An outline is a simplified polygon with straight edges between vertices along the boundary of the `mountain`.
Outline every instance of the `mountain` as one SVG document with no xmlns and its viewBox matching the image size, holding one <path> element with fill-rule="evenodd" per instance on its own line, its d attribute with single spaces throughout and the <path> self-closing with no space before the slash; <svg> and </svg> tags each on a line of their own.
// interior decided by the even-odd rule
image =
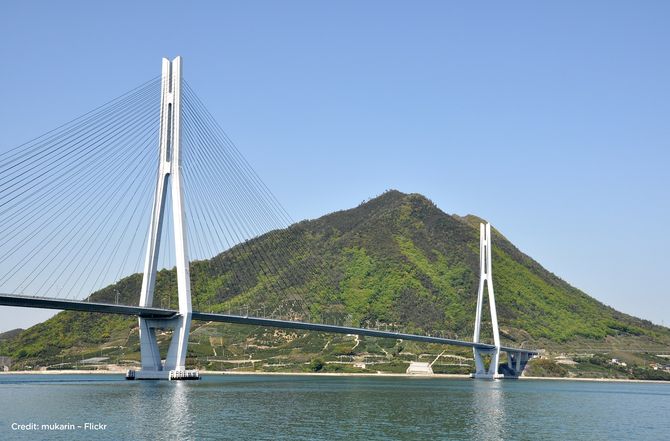
<svg viewBox="0 0 670 441">
<path fill-rule="evenodd" d="M 315 220 L 299 222 L 286 229 L 276 230 L 237 246 L 209 260 L 191 263 L 193 309 L 219 312 L 238 311 L 251 305 L 255 313 L 331 323 L 384 327 L 418 333 L 429 333 L 466 339 L 472 336 L 478 278 L 480 217 L 448 215 L 424 196 L 391 190 L 352 209 L 332 213 Z M 615 352 L 628 346 L 657 348 L 670 346 L 670 329 L 617 311 L 592 298 L 542 267 L 493 229 L 493 276 L 502 339 L 508 344 L 557 350 L 604 347 Z M 221 358 L 221 350 L 231 356 L 255 356 L 268 366 L 304 363 L 315 356 L 335 359 L 346 356 L 355 359 L 364 348 L 384 358 L 383 362 L 392 365 L 395 357 L 411 350 L 426 351 L 431 345 L 412 345 L 366 339 L 352 348 L 352 337 L 279 331 L 228 325 L 195 324 L 189 351 L 193 363 L 213 367 L 230 365 Z M 0 354 L 14 357 L 16 365 L 46 365 L 57 360 L 82 358 L 87 354 L 105 354 L 117 361 L 138 359 L 137 319 L 71 312 L 63 312 L 0 343 Z M 135 274 L 91 295 L 91 300 L 113 302 L 118 290 L 121 303 L 138 304 L 141 275 Z M 154 306 L 176 306 L 176 278 L 174 270 L 163 270 L 158 273 Z"/>
</svg>

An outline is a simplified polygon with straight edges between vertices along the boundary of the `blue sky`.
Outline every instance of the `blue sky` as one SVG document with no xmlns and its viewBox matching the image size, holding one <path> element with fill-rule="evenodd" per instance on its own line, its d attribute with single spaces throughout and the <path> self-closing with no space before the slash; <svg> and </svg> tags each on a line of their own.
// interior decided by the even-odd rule
<svg viewBox="0 0 670 441">
<path fill-rule="evenodd" d="M 422 193 L 447 212 L 483 216 L 524 251 L 553 272 L 608 305 L 658 323 L 670 324 L 670 288 L 659 277 L 668 272 L 667 232 L 670 149 L 670 29 L 667 25 L 670 9 L 668 2 L 570 1 L 550 2 L 351 1 L 147 2 L 3 2 L 0 30 L 0 118 L 2 130 L 1 152 L 69 120 L 159 74 L 161 56 L 184 56 L 184 75 L 296 221 L 352 206 L 389 188 Z M 50 313 L 0 308 L 0 330 L 35 322 Z"/>
</svg>

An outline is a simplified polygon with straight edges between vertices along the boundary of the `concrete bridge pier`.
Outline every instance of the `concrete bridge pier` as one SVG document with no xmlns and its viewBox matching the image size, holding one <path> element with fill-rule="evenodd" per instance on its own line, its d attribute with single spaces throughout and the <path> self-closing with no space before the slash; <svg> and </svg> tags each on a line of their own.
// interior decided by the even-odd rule
<svg viewBox="0 0 670 441">
<path fill-rule="evenodd" d="M 527 352 L 517 351 L 506 351 L 507 355 L 507 363 L 503 365 L 500 365 L 499 370 L 500 374 L 502 374 L 504 378 L 511 378 L 515 379 L 520 377 L 532 355 Z"/>
<path fill-rule="evenodd" d="M 185 316 L 181 315 L 168 319 L 146 319 L 140 318 L 140 336 L 141 370 L 129 372 L 128 379 L 168 379 L 172 376 L 188 372 L 185 367 L 186 345 L 191 323 L 191 314 L 189 313 Z M 156 334 L 157 330 L 172 330 L 172 337 L 165 360 L 161 360 Z"/>
<path fill-rule="evenodd" d="M 500 353 L 500 348 L 496 347 L 492 349 L 485 349 L 473 347 L 475 366 L 475 373 L 471 374 L 471 378 L 478 379 L 486 379 L 490 380 L 494 379 L 503 378 L 503 374 L 498 372 L 499 359 Z M 484 356 L 488 356 L 489 360 L 488 366 L 485 365 Z"/>
</svg>

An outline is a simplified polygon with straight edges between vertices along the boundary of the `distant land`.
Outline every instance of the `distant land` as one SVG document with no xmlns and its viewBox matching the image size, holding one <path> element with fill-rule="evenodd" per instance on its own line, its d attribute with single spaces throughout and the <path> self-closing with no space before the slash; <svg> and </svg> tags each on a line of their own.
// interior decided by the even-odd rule
<svg viewBox="0 0 670 441">
<path fill-rule="evenodd" d="M 469 339 L 473 332 L 479 259 L 479 217 L 447 215 L 424 196 L 391 190 L 352 209 L 332 213 L 315 220 L 299 222 L 286 229 L 274 231 L 240 245 L 244 252 L 228 250 L 209 260 L 191 263 L 193 310 L 224 312 L 252 306 L 255 310 L 297 319 L 375 327 Z M 594 299 L 547 270 L 493 230 L 493 277 L 502 339 L 509 345 L 545 349 L 542 357 L 529 363 L 528 375 L 654 379 L 670 380 L 670 329 L 618 311 Z M 470 350 L 400 341 L 207 323 L 194 323 L 187 364 L 201 369 L 282 372 L 403 372 L 410 361 L 436 361 L 433 368 L 436 373 L 468 373 L 473 370 Z M 133 367 L 139 359 L 138 321 L 126 317 L 67 311 L 26 330 L 16 330 L 0 334 L 0 355 L 13 359 L 11 369 L 95 369 L 110 366 Z M 91 300 L 114 303 L 118 290 L 120 303 L 138 304 L 141 275 L 135 274 L 91 295 Z M 154 305 L 176 307 L 176 278 L 173 270 L 161 270 L 158 275 Z M 253 259 L 261 254 L 272 263 L 269 270 L 255 270 Z M 167 335 L 162 338 L 162 347 L 167 344 Z"/>
<path fill-rule="evenodd" d="M 23 329 L 18 328 L 16 329 L 15 329 L 0 333 L 0 341 L 10 339 L 16 336 L 25 330 Z"/>
</svg>

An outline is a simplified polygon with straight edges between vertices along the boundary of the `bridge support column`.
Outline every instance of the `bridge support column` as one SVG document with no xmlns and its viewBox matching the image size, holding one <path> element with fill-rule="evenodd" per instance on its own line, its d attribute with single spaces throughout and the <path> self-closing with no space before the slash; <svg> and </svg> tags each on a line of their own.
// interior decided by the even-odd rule
<svg viewBox="0 0 670 441">
<path fill-rule="evenodd" d="M 483 379 L 492 379 L 501 378 L 504 376 L 498 373 L 498 367 L 500 352 L 500 341 L 492 276 L 491 251 L 491 232 L 490 223 L 485 224 L 480 224 L 480 278 L 478 290 L 477 304 L 474 335 L 473 340 L 474 343 L 480 343 L 480 339 L 484 296 L 484 289 L 488 290 L 488 301 L 490 310 L 491 322 L 494 344 L 494 349 L 473 347 L 473 352 L 475 364 L 475 372 L 471 376 L 472 378 Z M 483 356 L 489 356 L 490 362 L 488 367 L 485 366 Z"/>
<path fill-rule="evenodd" d="M 181 134 L 180 127 L 181 105 L 181 58 L 177 57 L 172 62 L 165 58 L 162 65 L 159 174 L 155 192 L 144 270 L 140 302 L 141 307 L 152 307 L 154 293 L 159 252 L 168 186 L 171 191 L 175 246 L 179 315 L 169 319 L 139 319 L 141 359 L 141 371 L 129 373 L 129 378 L 138 379 L 166 379 L 174 377 L 170 372 L 176 372 L 178 378 L 185 370 L 185 364 L 192 312 L 191 303 L 190 280 L 181 174 Z M 172 338 L 165 361 L 161 360 L 156 334 L 156 329 L 172 329 Z"/>
<path fill-rule="evenodd" d="M 519 351 L 506 351 L 507 355 L 507 364 L 501 367 L 500 371 L 504 376 L 504 378 L 519 378 L 523 372 L 532 355 L 527 352 Z"/>
</svg>

